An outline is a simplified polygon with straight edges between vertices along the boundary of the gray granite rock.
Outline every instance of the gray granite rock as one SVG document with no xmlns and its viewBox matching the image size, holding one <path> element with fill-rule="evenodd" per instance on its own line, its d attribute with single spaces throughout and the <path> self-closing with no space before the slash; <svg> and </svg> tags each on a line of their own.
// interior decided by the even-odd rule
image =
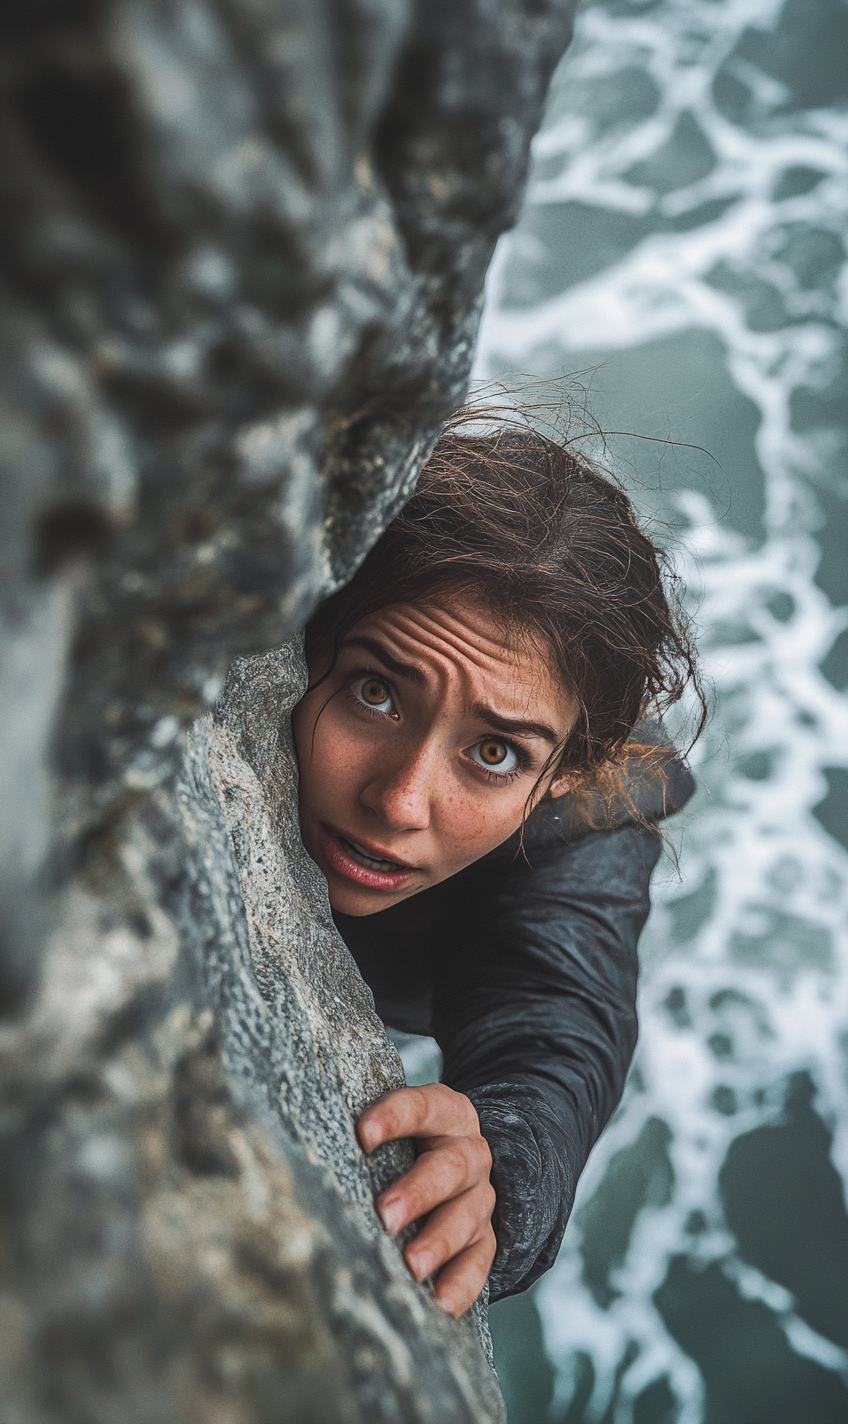
<svg viewBox="0 0 848 1424">
<path fill-rule="evenodd" d="M 373 1212 L 373 1191 L 410 1160 L 399 1147 L 366 1162 L 353 1138 L 355 1114 L 403 1077 L 363 984 L 331 924 L 323 883 L 299 845 L 287 715 L 303 674 L 292 635 L 321 595 L 345 580 L 407 494 L 444 418 L 464 394 L 486 267 L 498 233 L 514 219 L 549 74 L 568 37 L 573 0 L 419 0 L 32 0 L 0 17 L 0 981 L 0 1418 L 4 1424 L 160 1424 L 499 1419 L 501 1405 L 488 1361 L 483 1308 L 453 1324 L 409 1278 Z"/>
</svg>

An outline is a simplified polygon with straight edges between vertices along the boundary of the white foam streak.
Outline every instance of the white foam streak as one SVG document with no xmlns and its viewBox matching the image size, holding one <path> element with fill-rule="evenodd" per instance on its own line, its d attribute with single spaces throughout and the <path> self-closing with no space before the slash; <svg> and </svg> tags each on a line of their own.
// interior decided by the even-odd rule
<svg viewBox="0 0 848 1424">
<path fill-rule="evenodd" d="M 621 351 L 685 331 L 708 331 L 721 341 L 731 379 L 760 412 L 756 451 L 765 476 L 765 538 L 755 546 L 722 524 L 702 494 L 690 490 L 678 499 L 688 526 L 680 558 L 702 636 L 705 669 L 715 688 L 717 713 L 695 756 L 703 791 L 688 821 L 681 854 L 682 887 L 671 872 L 659 881 L 645 946 L 638 1065 L 644 1089 L 632 1082 L 625 1103 L 590 1160 L 561 1259 L 538 1290 L 548 1347 L 560 1369 L 559 1404 L 569 1399 L 576 1351 L 592 1359 L 596 1383 L 585 1420 L 603 1418 L 624 1362 L 615 1424 L 630 1420 L 632 1401 L 648 1382 L 667 1375 L 688 1424 L 703 1418 L 703 1391 L 697 1369 L 669 1336 L 652 1299 L 674 1255 L 719 1262 L 742 1294 L 765 1300 L 795 1351 L 843 1373 L 846 1354 L 800 1319 L 787 1292 L 740 1261 L 722 1219 L 716 1178 L 732 1139 L 779 1116 L 786 1077 L 804 1069 L 816 1084 L 816 1107 L 833 1130 L 833 1162 L 848 1183 L 848 1097 L 841 1036 L 848 1021 L 848 856 L 811 813 L 828 788 L 821 768 L 848 767 L 848 702 L 822 675 L 819 665 L 848 618 L 815 583 L 820 516 L 810 488 L 825 479 L 828 439 L 797 434 L 790 421 L 793 393 L 827 386 L 838 354 L 839 324 L 848 318 L 848 267 L 834 281 L 804 285 L 785 253 L 787 233 L 808 229 L 841 235 L 848 224 L 848 115 L 821 110 L 775 115 L 786 94 L 782 84 L 737 58 L 732 71 L 748 85 L 757 122 L 743 128 L 717 110 L 712 79 L 747 26 L 775 27 L 781 0 L 667 0 L 637 18 L 593 6 L 580 18 L 576 45 L 561 74 L 551 123 L 536 140 L 530 204 L 583 203 L 642 220 L 658 196 L 626 175 L 670 140 L 683 113 L 693 112 L 717 159 L 707 176 L 656 201 L 661 224 L 723 197 L 729 206 L 687 230 L 647 232 L 615 265 L 533 306 L 506 305 L 507 278 L 522 234 L 501 243 L 490 274 L 476 373 L 481 380 L 502 369 L 550 371 L 552 347 L 567 373 L 573 353 Z M 668 1123 L 675 1184 L 669 1204 L 641 1210 L 609 1308 L 599 1306 L 582 1277 L 580 1204 L 591 1199 L 616 1151 L 635 1141 L 649 1116 Z M 655 113 L 627 128 L 597 130 L 581 112 L 565 112 L 569 88 L 627 70 L 649 74 L 661 95 Z M 708 280 L 719 269 L 769 282 L 781 295 L 788 320 L 777 330 L 755 330 L 734 287 Z M 675 937 L 674 918 L 680 896 L 714 885 L 713 906 L 688 942 Z M 781 173 L 805 166 L 826 175 L 812 191 L 777 201 L 772 194 Z M 676 1023 L 667 1007 L 672 990 L 687 1007 Z M 695 1237 L 686 1225 L 697 1210 L 706 1226 Z M 729 641 L 728 628 L 744 630 L 746 641 Z M 717 1033 L 733 1047 L 717 1053 Z"/>
</svg>

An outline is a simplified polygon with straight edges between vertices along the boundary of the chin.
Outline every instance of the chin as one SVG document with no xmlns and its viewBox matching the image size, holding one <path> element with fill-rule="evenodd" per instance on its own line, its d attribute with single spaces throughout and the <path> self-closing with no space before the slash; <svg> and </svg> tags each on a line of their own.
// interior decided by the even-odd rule
<svg viewBox="0 0 848 1424">
<path fill-rule="evenodd" d="M 337 889 L 329 886 L 329 896 L 331 908 L 336 912 L 353 917 L 362 917 L 374 914 L 391 906 L 406 897 L 403 892 L 381 893 L 346 885 Z"/>
</svg>

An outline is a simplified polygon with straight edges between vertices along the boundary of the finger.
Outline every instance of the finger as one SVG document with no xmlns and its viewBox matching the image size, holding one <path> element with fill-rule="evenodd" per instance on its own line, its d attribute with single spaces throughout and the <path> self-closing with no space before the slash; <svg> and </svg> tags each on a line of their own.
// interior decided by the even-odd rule
<svg viewBox="0 0 848 1424">
<path fill-rule="evenodd" d="M 481 1187 L 473 1188 L 439 1207 L 430 1214 L 420 1232 L 404 1250 L 404 1258 L 411 1272 L 417 1280 L 423 1280 L 465 1250 L 468 1246 L 491 1230 L 491 1216 L 494 1206 L 494 1193 L 488 1183 Z"/>
<path fill-rule="evenodd" d="M 434 1140 L 436 1144 L 420 1155 L 411 1169 L 388 1188 L 377 1201 L 377 1208 L 386 1229 L 392 1234 L 396 1234 L 410 1223 L 474 1186 L 488 1183 L 491 1161 L 488 1145 L 483 1138 L 445 1137 Z"/>
<path fill-rule="evenodd" d="M 423 1087 L 398 1089 L 370 1107 L 359 1118 L 357 1130 L 361 1145 L 368 1152 L 381 1143 L 405 1137 L 479 1134 L 479 1120 L 471 1102 L 464 1094 L 455 1092 L 443 1084 L 431 1084 Z"/>
<path fill-rule="evenodd" d="M 474 1242 L 445 1266 L 439 1273 L 435 1283 L 434 1292 L 438 1304 L 448 1313 L 456 1317 L 462 1315 L 476 1300 L 483 1288 L 490 1272 L 496 1249 L 496 1238 L 490 1226 L 484 1237 Z"/>
<path fill-rule="evenodd" d="M 422 1088 L 404 1088 L 389 1094 L 364 1112 L 358 1120 L 357 1133 L 361 1144 L 366 1151 L 370 1151 L 380 1143 L 417 1135 L 428 1115 L 428 1100 Z"/>
</svg>

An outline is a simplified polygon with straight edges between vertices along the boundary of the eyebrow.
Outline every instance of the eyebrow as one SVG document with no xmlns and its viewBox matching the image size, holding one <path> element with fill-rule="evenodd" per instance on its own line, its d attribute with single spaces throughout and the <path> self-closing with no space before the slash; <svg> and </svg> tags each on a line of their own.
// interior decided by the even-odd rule
<svg viewBox="0 0 848 1424">
<path fill-rule="evenodd" d="M 562 740 L 555 730 L 546 724 L 530 720 L 505 717 L 483 703 L 475 702 L 469 707 L 469 715 L 484 722 L 494 730 L 509 735 L 538 737 L 555 746 Z M 346 638 L 341 646 L 359 646 L 372 654 L 393 674 L 421 687 L 425 681 L 424 673 L 414 665 L 403 663 L 393 657 L 378 640 L 363 636 Z"/>
<path fill-rule="evenodd" d="M 485 704 L 474 702 L 469 709 L 471 715 L 485 722 L 495 730 L 508 734 L 522 736 L 536 736 L 556 746 L 561 739 L 554 729 L 545 724 L 530 720 L 509 718 L 497 713 Z"/>
<path fill-rule="evenodd" d="M 413 665 L 403 663 L 393 657 L 377 640 L 362 636 L 344 639 L 341 646 L 360 646 L 380 660 L 388 670 L 398 677 L 402 678 L 417 686 L 423 685 L 425 681 L 424 675 L 418 668 Z"/>
</svg>

